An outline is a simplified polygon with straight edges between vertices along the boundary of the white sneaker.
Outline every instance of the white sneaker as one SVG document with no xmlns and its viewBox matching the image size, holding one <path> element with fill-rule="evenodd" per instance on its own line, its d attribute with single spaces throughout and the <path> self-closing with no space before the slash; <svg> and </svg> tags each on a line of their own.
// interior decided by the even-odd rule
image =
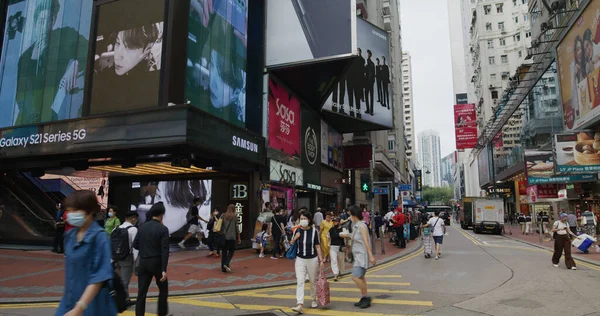
<svg viewBox="0 0 600 316">
<path fill-rule="evenodd" d="M 558 264 L 553 264 L 554 267 L 558 268 L 559 267 Z"/>
<path fill-rule="evenodd" d="M 263 254 L 259 254 L 259 258 L 263 258 L 266 256 Z"/>
<path fill-rule="evenodd" d="M 297 312 L 295 313 L 303 314 L 303 309 L 301 305 L 297 305 L 297 306 L 292 308 L 292 311 Z"/>
<path fill-rule="evenodd" d="M 182 249 L 185 249 L 185 247 L 183 243 L 181 242 L 179 244 L 178 242 L 178 246 Z"/>
<path fill-rule="evenodd" d="M 438 260 L 440 258 L 437 256 L 436 255 L 435 260 Z"/>
<path fill-rule="evenodd" d="M 577 268 L 576 267 L 572 267 L 571 270 L 577 270 Z"/>
<path fill-rule="evenodd" d="M 317 301 L 312 301 L 311 306 L 311 308 L 318 308 L 318 304 Z"/>
</svg>

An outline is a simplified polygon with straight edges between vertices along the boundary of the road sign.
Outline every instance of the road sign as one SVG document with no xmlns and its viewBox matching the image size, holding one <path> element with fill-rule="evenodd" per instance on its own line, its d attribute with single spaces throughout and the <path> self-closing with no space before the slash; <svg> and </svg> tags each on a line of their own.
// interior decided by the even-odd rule
<svg viewBox="0 0 600 316">
<path fill-rule="evenodd" d="M 412 189 L 412 185 L 410 184 L 399 184 L 398 186 L 398 190 L 401 191 L 411 191 Z"/>
<path fill-rule="evenodd" d="M 377 195 L 384 195 L 389 194 L 389 189 L 387 188 L 375 188 L 373 191 L 374 194 Z"/>
<path fill-rule="evenodd" d="M 417 191 L 415 194 L 415 197 L 417 201 L 421 201 L 421 191 Z"/>
</svg>

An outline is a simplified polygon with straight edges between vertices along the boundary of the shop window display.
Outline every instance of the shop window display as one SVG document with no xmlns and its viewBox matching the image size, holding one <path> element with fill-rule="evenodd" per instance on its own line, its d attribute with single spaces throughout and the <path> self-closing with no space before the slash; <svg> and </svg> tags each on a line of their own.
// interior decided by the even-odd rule
<svg viewBox="0 0 600 316">
<path fill-rule="evenodd" d="M 86 64 L 87 60 L 92 8 L 93 0 L 8 0 L 7 17 L 0 63 L 0 127 L 32 124 L 81 117 L 83 100 Z"/>
</svg>

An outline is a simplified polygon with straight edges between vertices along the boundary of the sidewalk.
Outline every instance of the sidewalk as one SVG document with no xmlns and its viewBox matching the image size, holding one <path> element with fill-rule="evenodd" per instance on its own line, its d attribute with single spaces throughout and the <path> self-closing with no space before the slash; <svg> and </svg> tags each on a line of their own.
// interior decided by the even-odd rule
<svg viewBox="0 0 600 316">
<path fill-rule="evenodd" d="M 264 258 L 259 258 L 255 250 L 247 249 L 236 251 L 230 267 L 235 271 L 229 274 L 222 273 L 220 269 L 220 258 L 206 258 L 208 250 L 197 250 L 193 248 L 182 251 L 178 249 L 176 245 L 172 245 L 168 270 L 170 296 L 190 294 L 202 294 L 238 290 L 261 288 L 279 285 L 295 284 L 294 262 L 285 258 L 276 260 L 270 259 L 269 254 Z M 0 303 L 14 303 L 59 301 L 63 293 L 64 275 L 64 256 L 47 251 L 0 250 Z M 415 251 L 421 246 L 420 240 L 411 241 L 405 249 L 398 249 L 386 240 L 385 245 L 386 254 L 381 256 L 381 242 L 377 241 L 376 258 L 379 264 L 385 263 Z M 130 294 L 135 297 L 137 293 L 137 279 L 134 275 L 131 281 L 130 288 Z M 157 296 L 158 292 L 156 285 L 152 284 L 149 291 L 149 296 Z M 326 263 L 326 272 L 331 273 L 329 263 Z M 346 263 L 346 272 L 350 271 L 351 265 Z"/>
<path fill-rule="evenodd" d="M 554 240 L 544 240 L 540 242 L 539 234 L 535 233 L 537 228 L 532 227 L 533 233 L 527 234 L 529 235 L 524 235 L 521 233 L 521 229 L 519 225 L 511 225 L 512 235 L 509 234 L 509 228 L 507 224 L 504 236 L 519 241 L 541 248 L 553 251 L 554 247 Z M 600 266 L 600 252 L 598 252 L 594 245 L 589 248 L 589 253 L 585 254 L 576 248 L 572 248 L 572 253 L 574 258 L 588 263 Z"/>
</svg>

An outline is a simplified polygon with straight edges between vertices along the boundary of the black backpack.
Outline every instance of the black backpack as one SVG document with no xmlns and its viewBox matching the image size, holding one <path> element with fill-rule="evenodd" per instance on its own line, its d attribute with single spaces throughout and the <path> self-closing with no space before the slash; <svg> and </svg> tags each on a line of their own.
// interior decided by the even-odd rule
<svg viewBox="0 0 600 316">
<path fill-rule="evenodd" d="M 124 228 L 118 227 L 114 229 L 110 236 L 112 248 L 112 258 L 115 262 L 117 261 L 121 261 L 125 260 L 129 256 L 131 252 L 131 248 L 130 246 L 128 230 L 135 226 L 131 226 Z"/>
</svg>

